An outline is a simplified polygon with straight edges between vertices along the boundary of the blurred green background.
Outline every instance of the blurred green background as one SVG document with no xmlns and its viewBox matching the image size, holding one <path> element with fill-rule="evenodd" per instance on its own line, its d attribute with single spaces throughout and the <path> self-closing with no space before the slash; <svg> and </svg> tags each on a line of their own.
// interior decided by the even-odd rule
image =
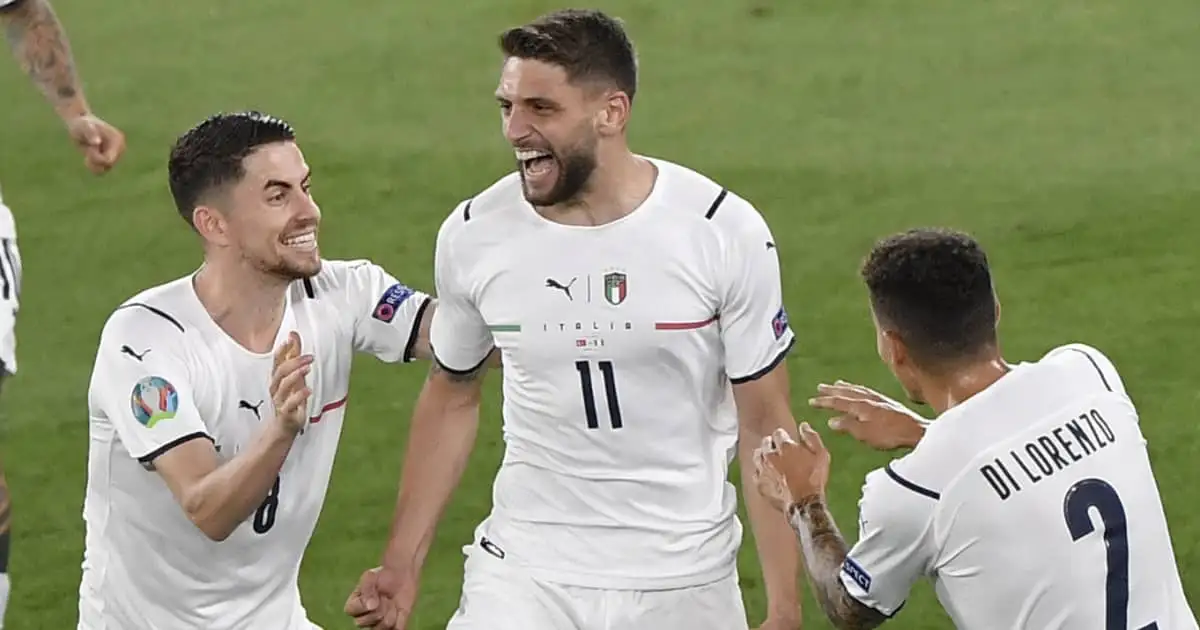
<svg viewBox="0 0 1200 630">
<path fill-rule="evenodd" d="M 1196 79 L 1196 4 L 1185 0 L 1008 1 L 630 1 L 598 3 L 625 20 L 640 49 L 642 76 L 632 134 L 635 149 L 699 169 L 756 203 L 772 225 L 783 261 L 787 304 L 800 342 L 790 362 L 798 418 L 814 418 L 801 404 L 818 382 L 845 377 L 900 395 L 878 360 L 856 265 L 876 236 L 906 227 L 941 224 L 969 230 L 985 242 L 994 263 L 1004 310 L 1002 333 L 1009 360 L 1033 359 L 1054 345 L 1079 340 L 1099 347 L 1115 361 L 1141 410 L 1187 589 L 1194 599 L 1200 587 L 1200 487 L 1192 480 L 1198 443 L 1192 424 L 1198 404 L 1196 238 L 1200 231 L 1200 83 Z M 492 95 L 500 62 L 494 40 L 499 31 L 562 5 L 538 1 L 436 3 L 128 0 L 119 4 L 58 0 L 95 110 L 128 132 L 129 153 L 113 174 L 97 180 L 84 170 L 55 117 L 12 63 L 0 64 L 0 183 L 17 216 L 26 273 L 19 334 L 20 373 L 3 394 L 3 450 L 14 499 L 13 595 L 7 625 L 15 630 L 74 627 L 82 543 L 81 511 L 87 449 L 86 390 L 100 328 L 111 309 L 140 289 L 190 272 L 199 262 L 199 248 L 172 208 L 164 176 L 167 150 L 177 134 L 214 111 L 261 107 L 297 126 L 323 210 L 322 251 L 330 258 L 373 258 L 411 285 L 432 291 L 432 250 L 437 227 L 456 202 L 487 186 L 513 167 Z M 353 627 L 340 611 L 361 570 L 374 564 L 388 530 L 410 407 L 425 374 L 422 366 L 385 366 L 364 358 L 356 368 L 343 444 L 322 520 L 306 558 L 301 584 L 309 613 L 326 628 Z M 462 570 L 461 546 L 490 507 L 490 482 L 501 455 L 497 376 L 492 378 L 477 452 L 442 526 L 429 561 L 413 630 L 442 628 L 457 604 Z M 852 534 L 862 478 L 888 459 L 835 436 L 831 501 L 844 530 Z M 894 624 L 915 630 L 952 627 L 924 584 Z M 746 540 L 741 574 L 752 621 L 761 621 L 764 601 L 752 541 Z M 806 592 L 806 628 L 829 628 Z"/>
</svg>

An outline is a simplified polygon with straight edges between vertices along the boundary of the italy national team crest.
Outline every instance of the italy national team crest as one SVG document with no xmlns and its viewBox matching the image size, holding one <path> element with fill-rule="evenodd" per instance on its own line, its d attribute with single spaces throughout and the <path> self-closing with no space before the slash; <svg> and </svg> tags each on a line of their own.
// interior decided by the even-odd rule
<svg viewBox="0 0 1200 630">
<path fill-rule="evenodd" d="M 625 273 L 619 272 L 611 272 L 603 275 L 603 280 L 604 294 L 606 301 L 615 306 L 621 304 L 625 299 L 627 295 L 627 277 Z"/>
<path fill-rule="evenodd" d="M 156 376 L 147 376 L 138 381 L 131 392 L 131 408 L 134 416 L 139 423 L 149 428 L 153 428 L 157 423 L 174 418 L 178 409 L 178 392 L 170 382 L 163 378 Z"/>
</svg>

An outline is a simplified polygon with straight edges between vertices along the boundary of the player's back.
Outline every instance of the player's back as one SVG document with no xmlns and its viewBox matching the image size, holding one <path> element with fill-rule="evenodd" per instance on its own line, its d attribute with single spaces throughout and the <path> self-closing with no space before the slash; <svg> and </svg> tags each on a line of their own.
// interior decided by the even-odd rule
<svg viewBox="0 0 1200 630">
<path fill-rule="evenodd" d="M 1093 347 L 1073 345 L 1058 348 L 1036 363 L 1021 364 L 987 390 L 941 416 L 912 454 L 893 463 L 887 473 L 905 481 L 914 495 L 904 500 L 931 503 L 922 543 L 929 550 L 924 562 L 943 605 L 960 628 L 1033 628 L 1042 629 L 1153 628 L 1165 630 L 1198 628 L 1181 585 L 1162 504 L 1136 411 L 1111 363 Z"/>
</svg>

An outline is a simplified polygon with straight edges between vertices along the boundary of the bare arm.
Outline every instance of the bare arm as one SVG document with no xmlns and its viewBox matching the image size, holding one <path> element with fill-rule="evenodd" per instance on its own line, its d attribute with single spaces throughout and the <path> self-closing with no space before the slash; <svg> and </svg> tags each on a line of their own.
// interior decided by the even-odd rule
<svg viewBox="0 0 1200 630">
<path fill-rule="evenodd" d="M 51 104 L 60 117 L 65 120 L 89 114 L 89 110 L 80 81 L 75 69 L 75 64 L 64 28 L 58 19 L 48 0 L 19 0 L 13 5 L 0 10 L 0 19 L 3 23 L 8 42 L 23 71 L 27 74 Z"/>
<path fill-rule="evenodd" d="M 744 498 L 764 576 L 768 602 L 768 617 L 798 625 L 800 612 L 798 579 L 800 568 L 799 554 L 793 536 L 787 523 L 754 486 L 754 449 L 761 443 L 763 438 L 782 427 L 791 435 L 796 436 L 796 425 L 790 410 L 790 384 L 785 362 L 780 364 L 761 378 L 733 386 L 739 417 L 739 456 Z"/>
<path fill-rule="evenodd" d="M 788 510 L 788 520 L 799 539 L 805 566 L 816 597 L 827 617 L 840 630 L 875 629 L 888 619 L 883 614 L 859 602 L 847 592 L 839 576 L 850 548 L 839 531 L 823 499 L 818 496 L 811 496 L 792 504 Z"/>
<path fill-rule="evenodd" d="M 419 573 L 434 537 L 436 526 L 460 480 L 474 445 L 478 426 L 482 382 L 487 369 L 486 364 L 469 373 L 448 372 L 436 360 L 415 405 L 393 522 L 382 565 L 397 569 L 415 578 Z"/>
<path fill-rule="evenodd" d="M 206 439 L 191 440 L 168 451 L 153 461 L 154 467 L 163 478 L 191 521 L 209 538 L 216 541 L 224 540 L 253 513 L 272 489 L 297 433 L 282 426 L 280 422 L 264 422 L 264 430 L 248 448 L 226 463 L 220 465 L 214 445 Z"/>
</svg>

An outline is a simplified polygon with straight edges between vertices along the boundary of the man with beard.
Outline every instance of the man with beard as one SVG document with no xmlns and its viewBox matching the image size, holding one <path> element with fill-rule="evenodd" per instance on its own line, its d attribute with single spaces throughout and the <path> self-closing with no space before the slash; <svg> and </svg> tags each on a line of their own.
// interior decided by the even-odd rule
<svg viewBox="0 0 1200 630">
<path fill-rule="evenodd" d="M 735 565 L 742 536 L 735 489 L 727 480 L 727 465 L 740 451 L 744 470 L 761 438 L 780 427 L 796 428 L 789 409 L 789 381 L 784 359 L 795 340 L 783 308 L 779 265 L 772 234 L 756 209 L 737 195 L 684 166 L 631 153 L 625 138 L 637 76 L 634 50 L 620 23 L 598 11 L 567 10 L 550 14 L 499 37 L 505 59 L 497 92 L 505 137 L 515 149 L 519 169 L 455 208 L 437 235 L 435 270 L 439 306 L 430 327 L 435 363 L 415 408 L 393 529 L 381 566 L 366 572 L 345 608 L 361 627 L 404 628 L 415 601 L 419 575 L 439 518 L 466 464 L 475 438 L 485 362 L 497 348 L 503 360 L 505 458 L 494 482 L 494 508 L 467 549 L 462 603 L 448 628 L 503 630 L 605 629 L 654 630 L 727 630 L 747 626 Z M 799 627 L 798 559 L 789 528 L 756 492 L 746 492 L 747 508 L 761 550 L 769 602 L 767 628 Z"/>
<path fill-rule="evenodd" d="M 138 294 L 117 308 L 103 328 L 89 390 L 90 439 L 88 480 L 85 501 L 86 547 L 79 601 L 79 628 L 315 629 L 308 619 L 297 588 L 298 568 L 322 507 L 343 422 L 353 352 L 361 350 L 389 363 L 427 357 L 426 322 L 432 299 L 401 284 L 386 271 L 367 261 L 322 261 L 316 242 L 321 213 L 309 192 L 310 172 L 289 124 L 258 112 L 214 115 L 183 135 L 172 148 L 168 166 L 170 188 L 179 212 L 203 242 L 204 262 L 197 272 Z"/>
</svg>

